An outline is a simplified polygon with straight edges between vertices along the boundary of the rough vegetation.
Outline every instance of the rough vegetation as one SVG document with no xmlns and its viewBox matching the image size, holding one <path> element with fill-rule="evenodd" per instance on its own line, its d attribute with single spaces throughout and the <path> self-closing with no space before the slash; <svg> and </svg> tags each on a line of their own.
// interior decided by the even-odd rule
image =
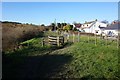
<svg viewBox="0 0 120 80">
<path fill-rule="evenodd" d="M 6 52 L 3 56 L 3 77 L 4 79 L 8 78 L 9 79 L 14 78 L 18 80 L 19 79 L 27 79 L 46 78 L 72 78 L 89 79 L 100 79 L 104 80 L 108 79 L 114 79 L 119 80 L 120 78 L 118 70 L 119 66 L 118 59 L 118 49 L 116 46 L 116 41 L 108 41 L 106 46 L 106 41 L 104 40 L 97 39 L 97 45 L 95 45 L 95 39 L 94 37 L 90 37 L 88 42 L 88 36 L 81 36 L 80 38 L 80 42 L 75 41 L 77 42 L 74 43 L 70 42 L 64 44 L 63 48 L 48 46 L 49 45 L 42 46 L 41 42 L 42 40 L 42 38 L 34 38 L 20 43 L 23 44 L 30 44 L 26 46 L 13 52 Z M 43 35 L 56 35 L 56 33 L 51 32 L 47 32 Z M 76 41 L 77 40 L 77 36 L 75 36 Z M 70 38 L 72 41 L 71 35 Z"/>
<path fill-rule="evenodd" d="M 3 51 L 14 49 L 20 42 L 30 39 L 34 37 L 38 37 L 39 35 L 39 37 L 43 35 L 42 31 L 46 30 L 45 29 L 45 27 L 40 26 L 36 26 L 32 24 L 24 24 L 13 22 L 3 22 L 2 25 L 2 43 L 3 47 L 2 45 Z"/>
</svg>

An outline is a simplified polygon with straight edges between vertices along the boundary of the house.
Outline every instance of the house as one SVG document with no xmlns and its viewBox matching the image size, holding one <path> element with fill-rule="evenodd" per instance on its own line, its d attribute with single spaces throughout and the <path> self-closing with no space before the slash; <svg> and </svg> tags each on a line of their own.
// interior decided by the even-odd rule
<svg viewBox="0 0 120 80">
<path fill-rule="evenodd" d="M 82 24 L 81 28 L 87 28 L 94 24 L 95 21 L 86 22 L 85 20 L 85 23 Z"/>
<path fill-rule="evenodd" d="M 113 36 L 117 37 L 118 35 L 119 32 L 120 34 L 120 22 L 115 22 L 113 23 L 107 27 L 105 29 L 104 27 L 102 33 L 108 35 L 106 36 L 115 37 Z"/>
<path fill-rule="evenodd" d="M 102 33 L 102 29 L 108 26 L 108 23 L 104 23 L 101 21 L 100 21 L 94 20 L 96 21 L 86 22 L 81 26 L 81 29 L 85 31 L 87 33 L 93 33 L 99 35 Z"/>
</svg>

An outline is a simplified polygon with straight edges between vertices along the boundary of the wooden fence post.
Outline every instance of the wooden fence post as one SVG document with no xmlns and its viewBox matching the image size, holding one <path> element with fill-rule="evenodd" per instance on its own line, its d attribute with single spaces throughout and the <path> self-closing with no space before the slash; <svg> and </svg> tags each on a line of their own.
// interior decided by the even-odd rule
<svg viewBox="0 0 120 80">
<path fill-rule="evenodd" d="M 89 42 L 89 38 L 90 40 L 89 34 L 88 32 L 88 44 Z"/>
<path fill-rule="evenodd" d="M 62 46 L 64 43 L 64 37 L 62 37 L 63 43 L 62 41 Z"/>
<path fill-rule="evenodd" d="M 106 39 L 106 47 L 107 45 L 107 35 L 105 35 Z"/>
<path fill-rule="evenodd" d="M 95 33 L 95 46 L 97 46 L 97 38 Z"/>
<path fill-rule="evenodd" d="M 118 47 L 118 37 L 116 41 L 117 43 L 117 49 Z"/>
<path fill-rule="evenodd" d="M 119 48 L 120 43 L 119 42 L 120 38 L 118 33 L 117 42 L 117 48 Z"/>
<path fill-rule="evenodd" d="M 67 43 L 69 40 L 69 32 L 67 35 Z"/>
<path fill-rule="evenodd" d="M 57 45 L 60 46 L 59 40 L 59 36 L 57 36 Z"/>
<path fill-rule="evenodd" d="M 73 43 L 75 40 L 74 37 L 75 39 L 75 34 L 73 32 Z"/>
<path fill-rule="evenodd" d="M 44 45 L 44 39 L 42 39 L 42 48 Z"/>
<path fill-rule="evenodd" d="M 118 50 L 119 48 L 120 46 L 120 32 L 118 32 Z M 120 53 L 120 50 L 117 51 L 119 52 L 117 53 Z"/>
<path fill-rule="evenodd" d="M 27 45 L 28 46 L 30 46 L 28 42 Z"/>
<path fill-rule="evenodd" d="M 78 31 L 78 43 L 80 40 L 80 33 Z"/>
</svg>

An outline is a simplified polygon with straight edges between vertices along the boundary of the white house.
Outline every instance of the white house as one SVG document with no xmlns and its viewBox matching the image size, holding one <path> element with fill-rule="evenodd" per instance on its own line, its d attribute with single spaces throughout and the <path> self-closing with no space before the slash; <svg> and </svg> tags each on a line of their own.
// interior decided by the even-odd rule
<svg viewBox="0 0 120 80">
<path fill-rule="evenodd" d="M 108 27 L 106 26 L 109 24 L 101 22 L 96 20 L 96 21 L 87 22 L 85 23 L 81 26 L 82 30 L 83 30 L 87 33 L 93 33 L 99 35 L 102 33 L 102 28 Z"/>
<path fill-rule="evenodd" d="M 86 22 L 81 25 L 81 28 L 87 28 L 91 26 L 95 21 L 90 21 L 92 22 Z"/>
<path fill-rule="evenodd" d="M 102 33 L 106 34 L 108 36 L 118 36 L 118 34 L 120 31 L 120 25 L 119 27 L 120 23 L 120 22 L 115 22 L 117 23 L 112 24 L 105 28 L 104 27 Z"/>
</svg>

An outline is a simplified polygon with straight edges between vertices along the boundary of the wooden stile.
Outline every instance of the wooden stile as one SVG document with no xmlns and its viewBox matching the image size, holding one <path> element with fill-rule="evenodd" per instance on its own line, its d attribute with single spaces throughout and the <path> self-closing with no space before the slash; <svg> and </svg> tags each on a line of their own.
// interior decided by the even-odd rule
<svg viewBox="0 0 120 80">
<path fill-rule="evenodd" d="M 64 41 L 64 37 L 62 36 L 48 36 L 48 40 L 50 45 L 57 45 L 58 46 L 63 45 Z"/>
</svg>

